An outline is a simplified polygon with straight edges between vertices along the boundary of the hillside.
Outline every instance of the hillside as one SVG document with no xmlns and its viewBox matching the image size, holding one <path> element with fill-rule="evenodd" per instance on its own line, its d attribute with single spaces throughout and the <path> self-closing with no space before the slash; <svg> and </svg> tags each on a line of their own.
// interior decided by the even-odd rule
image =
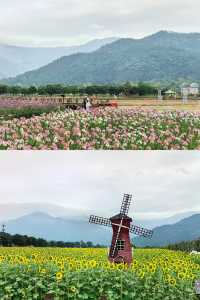
<svg viewBox="0 0 200 300">
<path fill-rule="evenodd" d="M 88 53 L 96 50 L 105 45 L 117 40 L 116 38 L 108 38 L 104 39 L 94 40 L 85 44 L 79 46 L 63 47 L 20 47 L 0 44 L 0 78 L 12 77 L 22 73 L 36 69 L 49 63 L 56 59 L 57 59 L 65 55 L 69 55 L 80 52 L 84 53 Z"/>
<path fill-rule="evenodd" d="M 184 241 L 191 241 L 200 238 L 200 214 L 195 214 L 178 222 L 174 224 L 161 226 L 154 229 L 154 233 L 152 239 L 150 240 L 142 238 L 135 238 L 135 244 L 138 246 L 151 246 L 153 247 L 166 246 L 170 244 L 178 243 Z"/>
<path fill-rule="evenodd" d="M 177 80 L 183 79 L 188 80 L 199 80 L 200 76 L 200 33 L 195 33 L 187 34 L 162 31 L 148 37 L 141 39 L 120 39 L 91 53 L 81 53 L 63 57 L 37 70 L 23 74 L 12 79 L 6 80 L 5 83 L 12 84 L 16 84 L 29 85 L 33 84 L 40 85 L 51 83 L 80 84 L 89 83 L 103 84 L 108 83 L 117 83 L 129 81 L 144 81 Z"/>
</svg>

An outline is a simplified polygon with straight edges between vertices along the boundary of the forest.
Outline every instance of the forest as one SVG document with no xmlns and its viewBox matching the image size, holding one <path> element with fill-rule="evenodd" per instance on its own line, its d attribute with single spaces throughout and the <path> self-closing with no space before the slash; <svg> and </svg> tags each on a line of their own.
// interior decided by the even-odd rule
<svg viewBox="0 0 200 300">
<path fill-rule="evenodd" d="M 17 234 L 12 235 L 8 233 L 2 232 L 0 234 L 0 247 L 16 247 L 14 246 L 21 247 L 31 246 L 36 247 L 49 247 L 70 248 L 100 248 L 104 246 L 98 244 L 96 245 L 89 241 L 88 242 L 80 241 L 74 242 L 54 241 L 48 241 L 42 238 L 36 238 L 32 236 L 23 235 Z"/>
<path fill-rule="evenodd" d="M 14 95 L 68 95 L 66 94 L 83 95 L 85 94 L 90 95 L 107 95 L 105 94 L 120 96 L 118 95 L 122 94 L 126 96 L 130 96 L 134 95 L 136 96 L 153 95 L 157 95 L 157 88 L 153 85 L 146 83 L 133 84 L 129 82 L 119 85 L 85 85 L 87 86 L 79 85 L 70 85 L 54 84 L 50 84 L 42 86 L 37 87 L 37 86 L 24 87 L 20 86 L 12 86 L 0 84 L 0 95 L 5 95 L 9 94 Z"/>
</svg>

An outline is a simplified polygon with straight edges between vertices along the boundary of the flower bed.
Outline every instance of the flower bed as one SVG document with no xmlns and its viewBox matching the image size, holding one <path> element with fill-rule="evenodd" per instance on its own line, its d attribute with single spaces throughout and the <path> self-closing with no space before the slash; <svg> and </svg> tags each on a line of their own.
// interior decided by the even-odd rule
<svg viewBox="0 0 200 300">
<path fill-rule="evenodd" d="M 30 107 L 34 108 L 55 107 L 59 105 L 53 97 L 43 97 L 45 98 L 39 97 L 41 98 L 33 97 L 26 97 L 28 98 L 22 97 L 14 97 L 16 98 L 10 97 L 1 97 L 0 100 L 0 109 L 4 109 L 15 108 L 17 109 Z"/>
<path fill-rule="evenodd" d="M 165 150 L 172 149 L 176 150 L 191 149 L 198 149 L 200 146 L 200 113 L 191 112 L 175 111 L 160 112 L 153 110 L 129 109 L 117 109 L 108 108 L 104 109 L 95 109 L 88 113 L 84 111 L 73 111 L 69 110 L 65 111 L 53 112 L 39 116 L 35 116 L 29 119 L 22 118 L 5 121 L 0 121 L 0 149 L 51 149 L 90 150 L 94 149 L 115 150 Z"/>
</svg>

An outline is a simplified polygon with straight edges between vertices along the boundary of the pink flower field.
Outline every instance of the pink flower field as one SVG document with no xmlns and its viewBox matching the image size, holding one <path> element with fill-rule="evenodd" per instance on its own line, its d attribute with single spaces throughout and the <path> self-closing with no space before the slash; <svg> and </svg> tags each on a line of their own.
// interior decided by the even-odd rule
<svg viewBox="0 0 200 300">
<path fill-rule="evenodd" d="M 12 108 L 18 109 L 30 107 L 38 108 L 53 107 L 57 107 L 58 105 L 58 104 L 54 98 L 44 97 L 39 98 L 35 97 L 29 98 L 17 97 L 19 98 L 7 97 L 0 97 L 0 109 L 5 108 L 7 109 Z"/>
<path fill-rule="evenodd" d="M 200 113 L 194 112 L 173 111 L 161 112 L 153 110 L 129 109 L 117 109 L 108 108 L 104 109 L 95 109 L 90 112 L 65 110 L 65 111 L 53 112 L 39 116 L 35 116 L 29 119 L 24 118 L 0 121 L 0 149 L 32 149 L 51 150 L 58 149 L 75 150 L 79 149 L 84 150 L 100 149 L 111 150 L 152 150 L 185 149 L 200 149 Z"/>
</svg>

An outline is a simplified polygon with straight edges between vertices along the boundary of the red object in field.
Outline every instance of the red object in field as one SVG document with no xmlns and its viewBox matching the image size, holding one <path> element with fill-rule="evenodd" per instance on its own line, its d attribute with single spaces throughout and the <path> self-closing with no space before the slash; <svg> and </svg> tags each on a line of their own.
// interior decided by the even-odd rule
<svg viewBox="0 0 200 300">
<path fill-rule="evenodd" d="M 117 102 L 112 100 L 111 102 L 110 100 L 110 103 L 111 107 L 118 108 L 118 103 Z"/>
<path fill-rule="evenodd" d="M 132 260 L 132 246 L 131 244 L 129 232 L 130 228 L 130 224 L 133 220 L 127 216 L 123 216 L 122 214 L 119 214 L 115 216 L 111 218 L 110 218 L 112 226 L 113 232 L 112 240 L 109 255 L 109 260 L 110 262 L 119 263 L 125 263 L 129 265 L 131 264 Z"/>
<path fill-rule="evenodd" d="M 128 215 L 128 213 L 132 197 L 132 195 L 124 194 L 124 195 L 120 211 L 120 213 L 114 216 L 109 219 L 96 216 L 90 216 L 89 221 L 91 223 L 112 227 L 113 231 L 112 240 L 108 258 L 111 263 L 122 263 L 130 265 L 132 262 L 132 247 L 130 239 L 130 232 L 141 236 L 151 238 L 153 231 L 139 227 L 140 226 L 131 225 L 132 219 Z"/>
</svg>

